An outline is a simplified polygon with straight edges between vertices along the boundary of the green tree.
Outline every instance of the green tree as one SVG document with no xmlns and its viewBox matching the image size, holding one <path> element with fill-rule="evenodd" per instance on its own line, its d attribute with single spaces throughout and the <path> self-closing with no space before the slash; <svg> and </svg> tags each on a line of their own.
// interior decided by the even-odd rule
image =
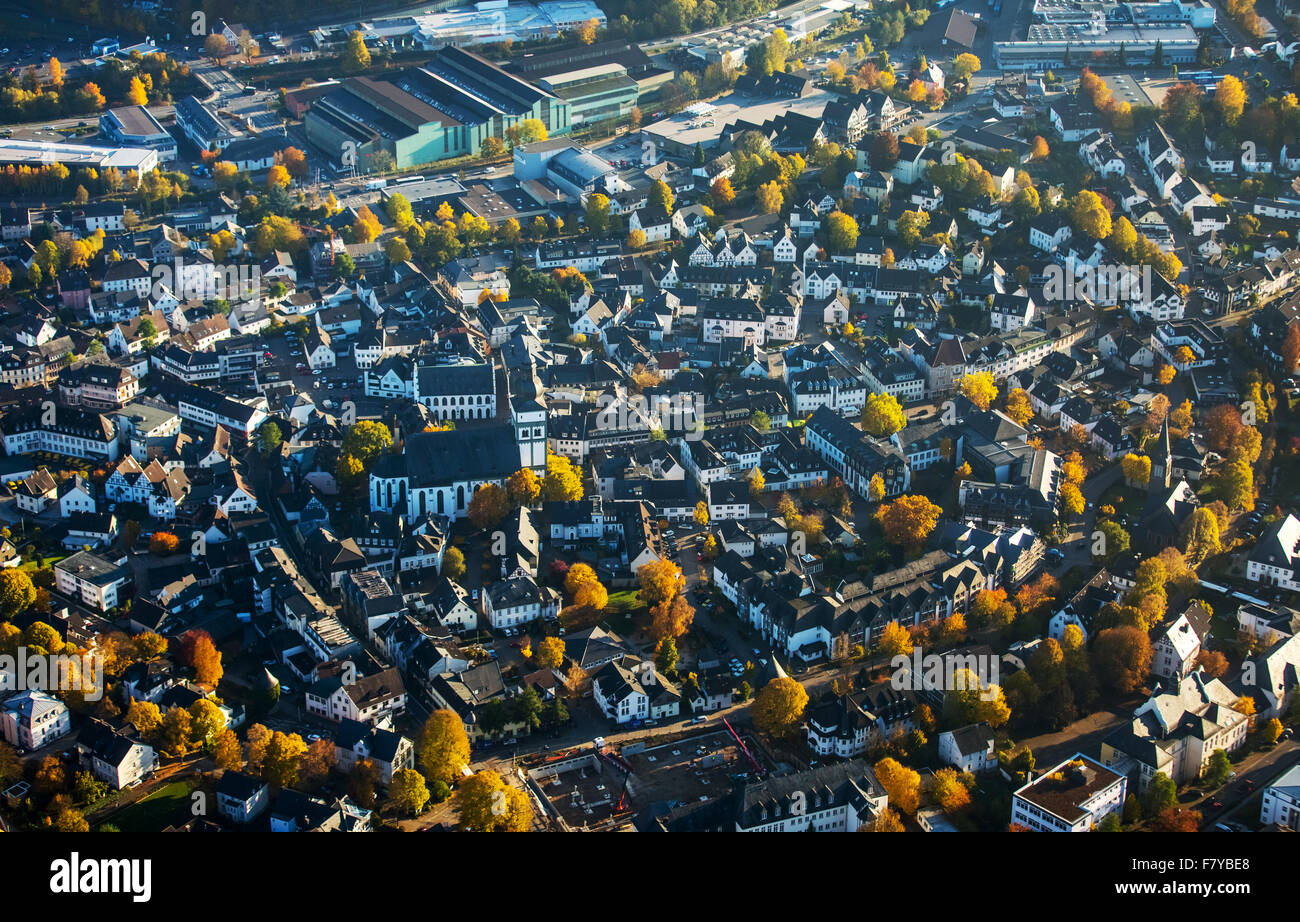
<svg viewBox="0 0 1300 922">
<path fill-rule="evenodd" d="M 277 424 L 272 421 L 267 421 L 260 426 L 257 432 L 257 447 L 260 454 L 264 457 L 269 457 L 278 450 L 283 441 L 283 435 Z"/>
<path fill-rule="evenodd" d="M 1169 776 L 1163 772 L 1157 772 L 1149 783 L 1143 799 L 1143 813 L 1146 818 L 1153 818 L 1159 815 L 1163 810 L 1175 806 L 1177 802 L 1177 793 L 1175 784 Z"/>
</svg>

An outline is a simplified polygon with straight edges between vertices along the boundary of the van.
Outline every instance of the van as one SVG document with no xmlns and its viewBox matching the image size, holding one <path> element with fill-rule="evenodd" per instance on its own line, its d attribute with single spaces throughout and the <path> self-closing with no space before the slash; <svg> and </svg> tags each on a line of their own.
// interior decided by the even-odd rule
<svg viewBox="0 0 1300 922">
<path fill-rule="evenodd" d="M 388 184 L 388 180 L 384 179 L 374 179 L 367 182 L 364 188 L 368 191 L 373 191 L 385 188 Z"/>
</svg>

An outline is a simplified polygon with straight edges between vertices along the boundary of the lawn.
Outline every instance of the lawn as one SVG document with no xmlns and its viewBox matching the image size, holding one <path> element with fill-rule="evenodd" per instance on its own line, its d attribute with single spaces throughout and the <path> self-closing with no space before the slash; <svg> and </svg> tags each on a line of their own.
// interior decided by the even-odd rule
<svg viewBox="0 0 1300 922">
<path fill-rule="evenodd" d="M 607 622 L 614 631 L 626 635 L 631 635 L 637 628 L 637 621 L 647 614 L 648 609 L 638 597 L 638 590 L 629 589 L 611 593 L 604 613 Z"/>
<path fill-rule="evenodd" d="M 191 786 L 187 781 L 177 781 L 166 785 L 127 807 L 104 819 L 123 832 L 157 832 L 173 822 L 184 812 L 188 814 L 187 808 L 190 800 Z"/>
</svg>

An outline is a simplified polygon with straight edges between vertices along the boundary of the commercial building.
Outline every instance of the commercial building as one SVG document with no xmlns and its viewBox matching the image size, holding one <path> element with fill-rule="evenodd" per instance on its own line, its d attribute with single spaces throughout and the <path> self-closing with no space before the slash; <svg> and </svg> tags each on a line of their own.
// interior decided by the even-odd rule
<svg viewBox="0 0 1300 922">
<path fill-rule="evenodd" d="M 346 80 L 340 87 L 317 101 L 303 120 L 308 139 L 336 162 L 345 163 L 354 155 L 358 171 L 373 172 L 379 152 L 387 152 L 398 169 L 477 153 L 486 137 L 503 137 L 507 129 L 527 119 L 540 119 L 550 135 L 568 133 L 570 126 L 569 104 L 550 93 L 465 50 L 448 45 L 440 49 L 428 63 L 384 78 L 357 77 Z"/>
<path fill-rule="evenodd" d="M 514 150 L 514 173 L 518 181 L 547 179 L 566 192 L 578 198 L 596 191 L 608 192 L 612 190 L 611 181 L 617 174 L 613 164 L 587 149 L 564 139 L 550 139 L 519 147 Z"/>
<path fill-rule="evenodd" d="M 472 5 L 414 15 L 361 22 L 354 25 L 368 43 L 385 42 L 396 47 L 432 49 L 446 44 L 458 46 L 499 43 L 508 41 L 520 43 L 558 37 L 594 19 L 602 29 L 607 23 L 606 14 L 591 0 L 559 0 L 535 4 L 524 2 L 511 3 L 506 0 L 483 0 Z M 317 48 L 333 48 L 345 42 L 351 26 L 313 30 L 311 37 Z"/>
<path fill-rule="evenodd" d="M 675 73 L 671 66 L 660 66 L 636 45 L 628 42 L 610 41 L 543 54 L 527 55 L 510 67 L 513 72 L 550 90 L 570 104 L 572 124 L 625 117 L 637 105 L 657 93 L 662 86 L 671 81 Z"/>
<path fill-rule="evenodd" d="M 115 167 L 125 179 L 128 173 L 134 172 L 138 176 L 155 168 L 159 162 L 158 152 L 149 148 L 95 146 L 66 143 L 33 141 L 13 139 L 0 139 L 0 167 L 9 165 L 35 167 L 59 163 L 73 171 L 89 167 L 101 172 Z"/>
<path fill-rule="evenodd" d="M 1086 24 L 1048 23 L 1030 25 L 1026 40 L 994 42 L 995 56 L 999 67 L 1004 70 L 1040 70 L 1065 66 L 1068 58 L 1070 63 L 1086 64 L 1099 54 L 1107 60 L 1118 60 L 1122 56 L 1130 66 L 1153 65 L 1158 45 L 1164 66 L 1194 63 L 1200 40 L 1193 28 L 1185 23 L 1110 24 L 1098 16 Z"/>
<path fill-rule="evenodd" d="M 108 110 L 100 116 L 100 134 L 106 140 L 119 145 L 155 149 L 161 162 L 169 162 L 177 158 L 177 142 L 144 106 L 126 106 Z"/>
<path fill-rule="evenodd" d="M 1109 814 L 1122 810 L 1126 794 L 1127 778 L 1081 753 L 1043 773 L 1040 777 L 1018 789 L 1013 797 L 1011 823 L 1033 831 L 1054 832 L 1089 832 Z"/>
</svg>

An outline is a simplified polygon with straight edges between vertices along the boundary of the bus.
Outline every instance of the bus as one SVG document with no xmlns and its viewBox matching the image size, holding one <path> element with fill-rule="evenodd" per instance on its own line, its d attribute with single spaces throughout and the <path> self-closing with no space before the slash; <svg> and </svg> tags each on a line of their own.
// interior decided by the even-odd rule
<svg viewBox="0 0 1300 922">
<path fill-rule="evenodd" d="M 399 185 L 421 182 L 425 182 L 425 177 L 422 175 L 415 175 L 413 176 L 406 176 L 395 179 L 394 184 Z"/>
</svg>

